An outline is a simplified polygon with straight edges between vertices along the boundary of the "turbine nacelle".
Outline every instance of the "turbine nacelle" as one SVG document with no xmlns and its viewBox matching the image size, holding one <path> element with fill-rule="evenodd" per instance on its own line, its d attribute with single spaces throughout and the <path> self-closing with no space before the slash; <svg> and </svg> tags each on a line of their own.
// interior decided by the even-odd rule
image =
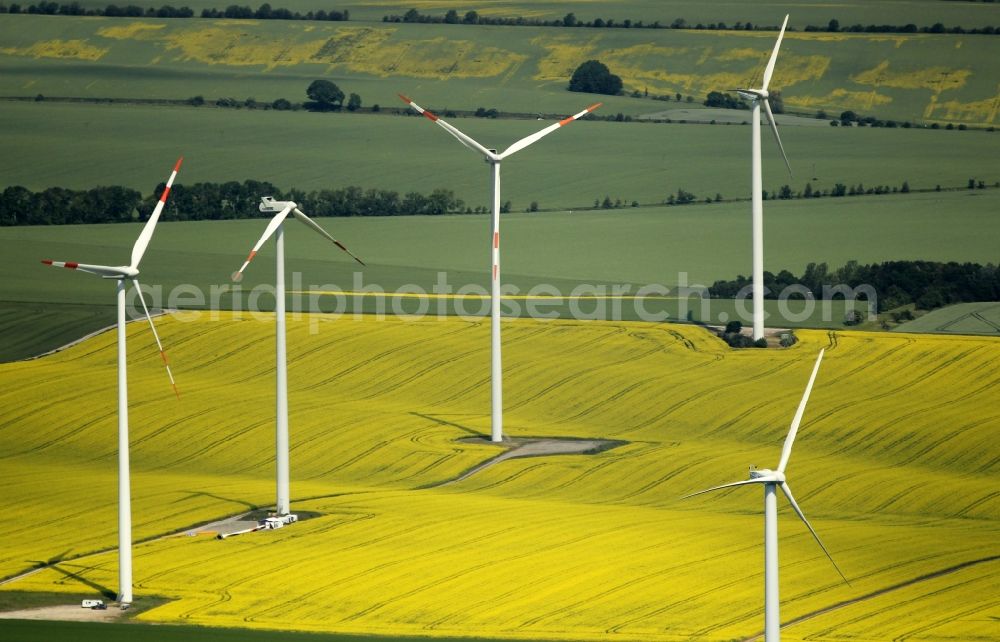
<svg viewBox="0 0 1000 642">
<path fill-rule="evenodd" d="M 292 201 L 279 201 L 272 197 L 267 196 L 261 198 L 261 202 L 259 206 L 259 211 L 262 213 L 277 214 L 287 209 L 290 211 L 297 207 L 296 203 Z"/>
<path fill-rule="evenodd" d="M 769 91 L 762 89 L 736 89 L 735 92 L 741 97 L 747 100 L 753 101 L 758 100 L 766 100 L 769 96 Z"/>
<path fill-rule="evenodd" d="M 785 482 L 786 478 L 783 472 L 775 471 L 768 469 L 758 469 L 755 467 L 751 467 L 749 473 L 749 479 L 755 481 L 762 483 L 772 483 L 781 484 Z"/>
<path fill-rule="evenodd" d="M 116 276 L 108 275 L 103 276 L 103 278 L 136 278 L 139 274 L 139 269 L 128 266 L 118 266 L 114 269 L 120 270 L 120 275 Z"/>
</svg>

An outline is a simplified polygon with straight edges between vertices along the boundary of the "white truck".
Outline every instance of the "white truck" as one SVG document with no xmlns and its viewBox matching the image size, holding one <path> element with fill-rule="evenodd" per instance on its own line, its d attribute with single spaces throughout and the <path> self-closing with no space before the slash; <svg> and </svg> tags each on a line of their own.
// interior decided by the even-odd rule
<svg viewBox="0 0 1000 642">
<path fill-rule="evenodd" d="M 81 608 L 92 609 L 99 609 L 105 606 L 103 600 L 95 599 L 84 599 L 81 603 Z"/>
<path fill-rule="evenodd" d="M 284 526 L 298 521 L 296 514 L 287 514 L 284 515 L 266 518 L 262 523 L 263 528 L 268 530 L 280 528 Z"/>
</svg>

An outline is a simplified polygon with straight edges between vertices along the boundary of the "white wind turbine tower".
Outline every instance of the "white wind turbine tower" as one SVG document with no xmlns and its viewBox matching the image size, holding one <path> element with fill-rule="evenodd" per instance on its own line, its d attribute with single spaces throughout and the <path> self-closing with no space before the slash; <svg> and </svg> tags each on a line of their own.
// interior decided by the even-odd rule
<svg viewBox="0 0 1000 642">
<path fill-rule="evenodd" d="M 286 342 L 284 250 L 283 222 L 290 214 L 344 251 L 362 265 L 363 261 L 352 253 L 318 224 L 299 210 L 296 203 L 291 201 L 277 201 L 271 197 L 262 197 L 259 209 L 262 213 L 274 214 L 262 235 L 239 270 L 232 275 L 232 281 L 242 281 L 243 272 L 265 242 L 274 234 L 276 241 L 276 301 L 275 306 L 276 332 L 276 511 L 278 515 L 290 514 L 289 473 L 289 440 Z"/>
<path fill-rule="evenodd" d="M 125 312 L 126 280 L 132 280 L 158 347 L 175 395 L 179 396 L 163 347 L 147 307 L 137 279 L 139 273 L 138 266 L 149 244 L 172 185 L 182 163 L 182 158 L 177 161 L 155 208 L 142 230 L 132 249 L 130 265 L 124 266 L 108 266 L 48 260 L 41 261 L 47 265 L 72 269 L 117 281 L 117 362 L 118 384 L 118 416 L 119 510 L 119 587 L 118 602 L 123 605 L 133 602 L 129 454 L 129 437 L 126 358 L 126 316 Z"/>
<path fill-rule="evenodd" d="M 763 297 L 763 226 L 762 177 L 760 109 L 762 105 L 790 175 L 791 169 L 783 148 L 769 103 L 768 87 L 773 73 L 778 52 L 789 17 L 786 15 L 777 40 L 764 72 L 761 87 L 734 90 L 742 97 L 751 101 L 752 114 L 751 118 L 752 134 L 752 226 L 753 260 L 752 271 L 753 305 L 753 337 L 755 341 L 763 337 L 764 326 Z"/>
<path fill-rule="evenodd" d="M 466 147 L 483 155 L 486 162 L 490 165 L 492 178 L 492 234 L 491 238 L 492 254 L 491 305 L 491 440 L 498 443 L 503 439 L 502 418 L 502 383 L 500 321 L 500 165 L 502 160 L 527 147 L 560 128 L 599 108 L 602 103 L 597 103 L 576 114 L 566 118 L 516 142 L 501 153 L 485 147 L 431 112 L 422 108 L 401 93 L 400 98 L 416 111 L 439 125 Z"/>
<path fill-rule="evenodd" d="M 798 429 L 825 351 L 821 349 L 803 396 L 795 414 L 783 447 L 777 470 L 750 468 L 750 479 L 722 485 L 688 495 L 684 499 L 717 490 L 746 485 L 759 484 L 764 485 L 765 509 L 765 642 L 778 642 L 780 638 L 778 566 L 777 511 L 776 489 L 780 488 L 795 512 L 807 527 L 846 584 L 851 585 L 839 568 L 796 502 L 787 483 L 785 472 Z"/>
</svg>

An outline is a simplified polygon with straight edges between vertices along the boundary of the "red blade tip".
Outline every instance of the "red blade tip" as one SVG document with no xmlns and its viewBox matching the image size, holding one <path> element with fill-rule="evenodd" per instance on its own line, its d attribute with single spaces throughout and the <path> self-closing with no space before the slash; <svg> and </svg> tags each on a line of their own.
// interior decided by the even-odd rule
<svg viewBox="0 0 1000 642">
<path fill-rule="evenodd" d="M 400 93 L 398 95 L 404 102 L 408 104 L 412 103 L 412 100 L 410 99 L 406 96 Z"/>
<path fill-rule="evenodd" d="M 54 261 L 50 260 L 42 260 L 41 262 L 46 265 L 52 265 Z"/>
<path fill-rule="evenodd" d="M 180 157 L 177 161 L 174 167 L 174 172 L 180 171 L 179 170 L 183 161 L 183 157 Z"/>
<path fill-rule="evenodd" d="M 597 109 L 603 105 L 602 101 L 594 104 L 587 108 L 587 112 L 591 112 Z"/>
</svg>

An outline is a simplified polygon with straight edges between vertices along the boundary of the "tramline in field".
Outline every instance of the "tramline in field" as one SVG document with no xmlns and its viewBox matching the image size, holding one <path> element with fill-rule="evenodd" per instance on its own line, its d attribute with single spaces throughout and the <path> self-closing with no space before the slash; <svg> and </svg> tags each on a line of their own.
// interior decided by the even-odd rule
<svg viewBox="0 0 1000 642">
<path fill-rule="evenodd" d="M 43 260 L 44 264 L 81 271 L 107 279 L 117 279 L 117 350 L 118 396 L 119 530 L 119 586 L 118 601 L 124 608 L 133 601 L 130 480 L 126 337 L 125 330 L 126 321 L 125 306 L 126 280 L 132 281 L 155 340 L 175 394 L 179 400 L 179 394 L 163 348 L 137 279 L 139 265 L 147 249 L 175 178 L 184 159 L 180 158 L 176 163 L 156 206 L 133 246 L 130 265 L 124 266 L 108 266 L 48 260 Z"/>
</svg>

